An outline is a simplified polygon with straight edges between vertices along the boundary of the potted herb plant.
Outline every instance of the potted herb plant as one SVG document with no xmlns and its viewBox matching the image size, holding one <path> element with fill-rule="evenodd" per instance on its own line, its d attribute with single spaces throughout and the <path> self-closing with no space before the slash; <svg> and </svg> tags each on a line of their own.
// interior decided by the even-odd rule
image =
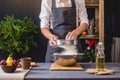
<svg viewBox="0 0 120 80">
<path fill-rule="evenodd" d="M 2 19 L 0 22 L 0 51 L 7 52 L 10 56 L 14 57 L 17 54 L 24 54 L 28 52 L 29 51 L 31 47 L 33 47 L 37 46 L 37 42 L 35 40 L 35 38 L 34 38 L 37 33 L 37 30 L 38 26 L 34 24 L 32 20 L 30 18 L 26 17 L 25 17 L 22 19 L 15 19 L 13 15 L 11 16 L 6 16 L 3 21 Z"/>
</svg>

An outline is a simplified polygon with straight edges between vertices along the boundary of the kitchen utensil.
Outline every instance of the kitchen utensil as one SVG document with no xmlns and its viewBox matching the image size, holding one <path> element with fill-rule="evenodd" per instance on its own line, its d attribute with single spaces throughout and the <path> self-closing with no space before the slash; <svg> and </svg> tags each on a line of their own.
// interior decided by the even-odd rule
<svg viewBox="0 0 120 80">
<path fill-rule="evenodd" d="M 77 64 L 77 62 L 81 60 L 83 55 L 82 53 L 78 53 L 74 55 L 64 55 L 61 53 L 53 53 L 52 55 L 54 63 L 56 63 L 62 66 L 75 66 L 73 65 Z"/>
<path fill-rule="evenodd" d="M 57 46 L 66 45 L 77 45 L 77 42 L 79 41 L 75 40 L 68 40 L 62 39 L 58 39 L 57 41 L 56 39 L 56 44 Z"/>
</svg>

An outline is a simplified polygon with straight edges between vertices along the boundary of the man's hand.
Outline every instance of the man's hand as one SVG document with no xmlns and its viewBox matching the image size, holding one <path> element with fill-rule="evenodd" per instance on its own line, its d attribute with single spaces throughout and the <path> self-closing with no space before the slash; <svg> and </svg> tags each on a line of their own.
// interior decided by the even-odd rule
<svg viewBox="0 0 120 80">
<path fill-rule="evenodd" d="M 49 43 L 52 48 L 56 48 L 57 46 L 55 40 L 59 39 L 58 38 L 58 36 L 54 35 L 50 37 Z"/>
<path fill-rule="evenodd" d="M 67 32 L 69 33 L 67 34 L 65 39 L 68 40 L 76 40 L 78 36 L 79 35 L 88 28 L 88 24 L 85 23 L 81 23 L 83 24 L 79 24 L 81 25 L 72 31 L 71 32 Z"/>
<path fill-rule="evenodd" d="M 49 39 L 49 42 L 50 46 L 54 48 L 55 46 L 56 48 L 56 42 L 54 41 L 58 39 L 58 36 L 52 34 L 50 30 L 48 29 L 50 28 L 42 28 L 41 31 L 44 36 L 48 39 Z"/>
<path fill-rule="evenodd" d="M 68 32 L 68 34 L 67 34 L 65 39 L 68 40 L 76 40 L 78 35 L 77 36 L 77 32 L 76 34 L 73 30 L 72 32 Z"/>
</svg>

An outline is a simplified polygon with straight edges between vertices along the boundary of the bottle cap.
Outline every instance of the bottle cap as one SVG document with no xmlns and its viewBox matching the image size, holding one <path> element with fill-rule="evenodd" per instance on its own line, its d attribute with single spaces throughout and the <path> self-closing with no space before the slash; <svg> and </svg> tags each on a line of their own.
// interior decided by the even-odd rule
<svg viewBox="0 0 120 80">
<path fill-rule="evenodd" d="M 103 45 L 103 42 L 100 42 L 97 44 L 102 45 Z"/>
</svg>

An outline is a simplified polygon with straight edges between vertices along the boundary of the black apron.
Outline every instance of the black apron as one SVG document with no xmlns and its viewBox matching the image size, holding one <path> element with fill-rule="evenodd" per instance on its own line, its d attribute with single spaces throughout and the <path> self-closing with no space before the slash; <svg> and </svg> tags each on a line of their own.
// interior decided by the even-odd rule
<svg viewBox="0 0 120 80">
<path fill-rule="evenodd" d="M 51 11 L 52 15 L 53 26 L 52 33 L 58 36 L 60 40 L 61 39 L 65 39 L 65 37 L 67 34 L 69 32 L 75 29 L 76 27 L 76 8 L 75 1 L 73 0 L 71 0 L 72 6 L 70 7 L 58 7 L 57 9 L 56 5 L 56 1 L 55 3 L 56 0 L 52 0 L 52 13 Z M 49 46 L 49 42 L 48 44 L 46 56 L 46 58 L 45 62 L 52 62 L 52 56 L 49 56 L 53 53 L 60 52 L 62 52 L 63 49 L 61 48 L 52 48 Z"/>
</svg>

